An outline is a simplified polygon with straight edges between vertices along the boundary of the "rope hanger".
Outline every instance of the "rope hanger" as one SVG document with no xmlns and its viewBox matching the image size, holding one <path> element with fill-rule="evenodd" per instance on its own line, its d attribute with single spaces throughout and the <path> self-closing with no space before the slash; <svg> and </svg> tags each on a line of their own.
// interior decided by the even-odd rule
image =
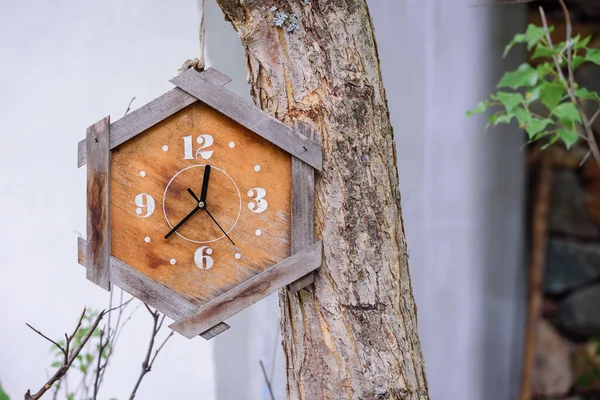
<svg viewBox="0 0 600 400">
<path fill-rule="evenodd" d="M 199 58 L 189 59 L 184 62 L 178 70 L 178 74 L 191 68 L 194 68 L 200 71 L 205 70 L 205 18 L 204 14 L 205 4 L 205 0 L 199 0 Z"/>
</svg>

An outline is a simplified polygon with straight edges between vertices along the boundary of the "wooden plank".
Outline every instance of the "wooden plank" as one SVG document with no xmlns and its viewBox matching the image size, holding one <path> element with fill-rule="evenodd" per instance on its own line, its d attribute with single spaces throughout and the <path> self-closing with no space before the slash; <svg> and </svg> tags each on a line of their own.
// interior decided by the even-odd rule
<svg viewBox="0 0 600 400">
<path fill-rule="evenodd" d="M 87 244 L 88 242 L 86 257 L 87 269 L 86 278 L 106 290 L 110 290 L 109 274 L 110 238 L 110 161 L 109 136 L 110 117 L 108 116 L 88 128 L 86 133 L 88 144 L 87 149 Z"/>
<path fill-rule="evenodd" d="M 291 238 L 291 254 L 295 254 L 314 243 L 314 232 L 315 182 L 314 170 L 312 167 L 301 160 L 293 157 L 292 162 L 292 205 Z M 299 279 L 288 286 L 289 290 L 294 293 L 310 285 L 314 282 L 314 271 Z M 309 138 L 314 139 L 312 130 L 304 124 L 297 122 L 294 127 L 298 132 Z"/>
<path fill-rule="evenodd" d="M 150 279 L 114 257 L 110 257 L 110 281 L 125 291 L 175 320 L 182 318 L 197 309 L 197 306 L 168 288 Z M 229 329 L 229 325 L 221 323 L 211 329 L 204 332 L 200 335 L 205 339 L 208 340 Z M 78 263 L 85 266 L 87 243 L 81 236 L 78 240 Z"/>
<path fill-rule="evenodd" d="M 322 261 L 322 243 L 320 241 L 288 258 L 224 294 L 207 304 L 200 307 L 194 312 L 170 325 L 172 329 L 186 337 L 191 338 L 239 312 L 258 301 L 319 267 Z"/>
<path fill-rule="evenodd" d="M 171 82 L 200 100 L 224 114 L 296 157 L 318 170 L 322 170 L 322 147 L 314 141 L 305 137 L 291 128 L 263 112 L 251 104 L 240 98 L 225 88 L 215 85 L 207 81 L 201 74 L 194 70 L 188 70 L 173 78 Z"/>
<path fill-rule="evenodd" d="M 141 133 L 175 113 L 195 102 L 197 99 L 186 92 L 178 88 L 174 88 L 161 96 L 138 109 L 128 114 L 110 125 L 110 149 L 114 148 Z M 230 78 L 216 70 L 210 68 L 200 74 L 205 79 L 215 85 L 224 85 L 231 81 Z M 87 150 L 86 152 L 87 141 L 84 139 L 78 143 L 78 167 L 85 165 L 87 161 Z"/>
</svg>

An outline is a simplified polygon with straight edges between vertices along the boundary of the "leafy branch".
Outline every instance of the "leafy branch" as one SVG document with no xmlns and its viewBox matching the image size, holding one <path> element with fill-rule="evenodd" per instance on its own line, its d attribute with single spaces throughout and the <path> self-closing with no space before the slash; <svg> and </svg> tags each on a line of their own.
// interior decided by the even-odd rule
<svg viewBox="0 0 600 400">
<path fill-rule="evenodd" d="M 544 149 L 561 140 L 569 150 L 579 140 L 585 141 L 591 153 L 600 166 L 600 153 L 592 126 L 600 112 L 600 108 L 589 118 L 586 114 L 583 107 L 584 102 L 591 101 L 600 106 L 600 97 L 597 92 L 590 91 L 580 86 L 575 82 L 574 71 L 583 64 L 589 62 L 600 66 L 600 50 L 587 47 L 591 39 L 591 35 L 583 39 L 578 35 L 572 38 L 572 26 L 568 10 L 563 0 L 559 0 L 565 16 L 567 30 L 566 41 L 554 44 L 550 35 L 555 27 L 548 26 L 543 7 L 538 7 L 544 26 L 529 25 L 525 33 L 518 34 L 505 46 L 504 58 L 516 44 L 526 44 L 528 51 L 534 51 L 530 59 L 548 59 L 534 67 L 526 62 L 513 71 L 505 72 L 496 87 L 498 91 L 490 95 L 490 98 L 479 103 L 475 109 L 467 112 L 467 116 L 480 114 L 493 107 L 501 107 L 501 109 L 490 115 L 486 127 L 508 124 L 515 118 L 520 127 L 526 131 L 530 143 L 542 140 L 548 141 L 541 147 Z M 532 105 L 538 101 L 545 107 L 547 115 L 542 115 L 532 110 Z"/>
</svg>

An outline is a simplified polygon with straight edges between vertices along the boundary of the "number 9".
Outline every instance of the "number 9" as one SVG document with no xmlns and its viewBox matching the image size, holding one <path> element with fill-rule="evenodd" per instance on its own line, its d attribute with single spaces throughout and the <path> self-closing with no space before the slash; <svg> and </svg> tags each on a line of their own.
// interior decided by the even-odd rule
<svg viewBox="0 0 600 400">
<path fill-rule="evenodd" d="M 153 213 L 155 209 L 155 202 L 152 196 L 145 193 L 140 193 L 135 198 L 135 203 L 137 207 L 136 209 L 136 213 L 139 217 L 144 218 L 150 217 Z"/>
</svg>

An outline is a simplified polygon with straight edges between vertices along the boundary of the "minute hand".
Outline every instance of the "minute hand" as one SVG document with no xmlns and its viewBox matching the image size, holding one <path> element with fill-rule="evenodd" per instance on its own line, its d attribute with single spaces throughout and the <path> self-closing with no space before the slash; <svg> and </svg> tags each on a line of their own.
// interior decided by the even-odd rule
<svg viewBox="0 0 600 400">
<path fill-rule="evenodd" d="M 206 165 L 204 173 L 203 180 L 199 202 L 206 204 L 206 200 L 208 188 L 211 167 L 210 165 Z"/>
</svg>

